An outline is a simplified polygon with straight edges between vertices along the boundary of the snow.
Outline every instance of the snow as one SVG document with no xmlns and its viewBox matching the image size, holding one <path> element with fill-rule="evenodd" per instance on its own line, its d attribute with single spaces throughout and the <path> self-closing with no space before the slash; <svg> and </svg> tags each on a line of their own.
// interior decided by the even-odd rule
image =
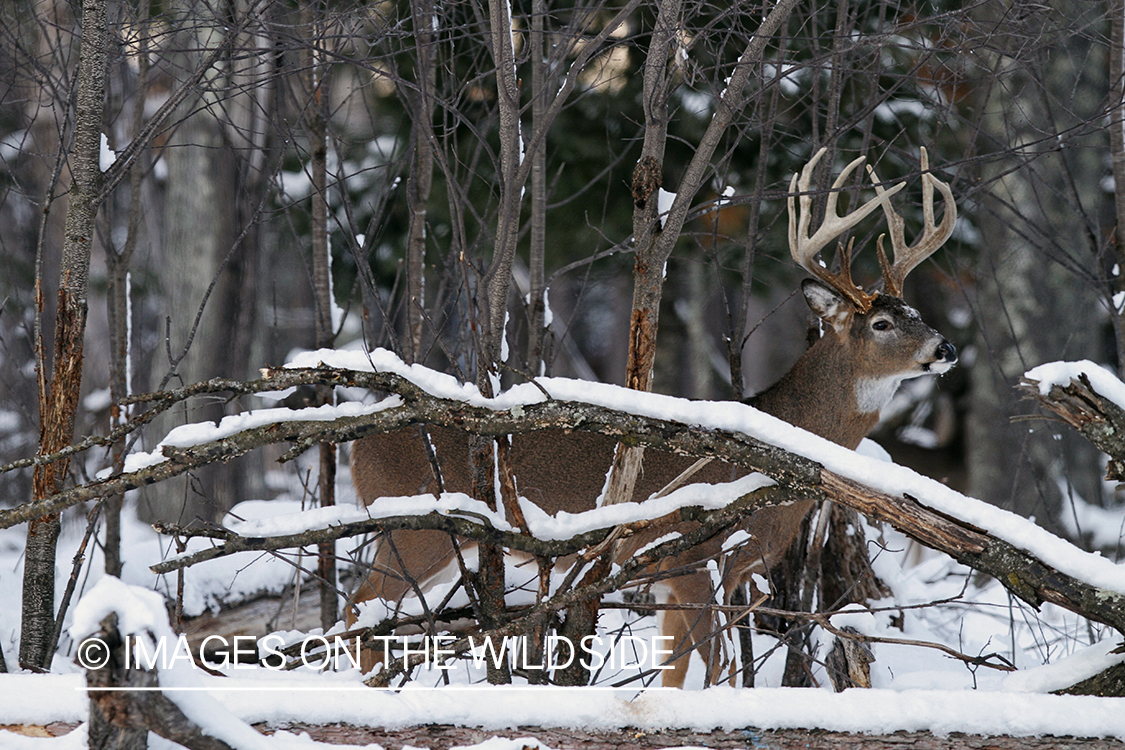
<svg viewBox="0 0 1125 750">
<path fill-rule="evenodd" d="M 1010 674 L 1004 681 L 1002 686 L 1005 691 L 1022 692 L 1046 693 L 1067 688 L 1079 682 L 1094 676 L 1115 665 L 1125 662 L 1125 653 L 1111 653 L 1121 647 L 1111 639 L 1094 644 L 1051 665 L 1028 669 Z"/>
<path fill-rule="evenodd" d="M 1046 397 L 1054 385 L 1066 386 L 1081 375 L 1086 375 L 1095 391 L 1125 410 L 1125 385 L 1106 368 L 1086 360 L 1073 362 L 1054 362 L 1041 365 L 1026 372 L 1024 377 L 1031 381 L 1037 381 L 1040 394 Z"/>
<path fill-rule="evenodd" d="M 520 498 L 530 533 L 537 538 L 550 541 L 569 539 L 581 534 L 622 524 L 659 518 L 682 507 L 700 506 L 706 509 L 720 508 L 741 497 L 762 487 L 774 484 L 773 480 L 756 473 L 722 485 L 688 485 L 658 498 L 641 503 L 631 502 L 616 504 L 574 514 L 563 512 L 551 517 L 526 498 Z M 225 527 L 243 537 L 264 537 L 294 534 L 310 529 L 322 529 L 368 519 L 436 513 L 486 519 L 494 528 L 512 532 L 513 527 L 482 502 L 461 493 L 443 493 L 439 496 L 423 495 L 380 499 L 376 511 L 369 507 L 359 508 L 339 505 L 303 510 L 298 513 L 242 522 L 228 522 Z"/>
<path fill-rule="evenodd" d="M 1068 500 L 1060 510 L 1058 520 L 1071 538 L 1088 537 L 1090 545 L 1096 549 L 1113 549 L 1120 545 L 1125 535 L 1125 507 L 1106 508 L 1088 503 L 1064 486 L 1062 496 Z"/>
<path fill-rule="evenodd" d="M 205 733 L 243 750 L 295 747 L 300 746 L 290 742 L 291 735 L 267 737 L 259 733 L 233 713 L 206 688 L 194 663 L 188 658 L 157 664 L 160 685 L 165 696 L 179 707 L 185 716 Z M 104 576 L 76 605 L 70 632 L 73 639 L 78 640 L 98 632 L 100 620 L 111 612 L 117 613 L 119 633 L 126 638 L 131 636 L 150 640 L 154 645 L 164 639 L 175 640 L 162 595 L 136 586 L 130 586 L 111 576 Z"/>
<path fill-rule="evenodd" d="M 392 729 L 425 724 L 453 724 L 491 730 L 548 726 L 566 726 L 589 730 L 688 728 L 696 731 L 755 729 L 821 729 L 846 732 L 888 734 L 899 731 L 928 731 L 943 737 L 954 732 L 983 735 L 1108 737 L 1125 739 L 1125 699 L 979 691 L 852 689 L 839 694 L 826 690 L 778 688 L 736 689 L 724 686 L 702 691 L 663 689 L 633 690 L 586 688 L 461 686 L 442 689 L 375 690 L 358 684 L 328 685 L 295 679 L 218 678 L 202 675 L 194 681 L 208 692 L 188 691 L 183 684 L 165 693 L 200 719 L 201 725 L 231 737 L 239 723 L 284 723 L 298 717 L 309 723 L 372 725 Z M 46 717 L 29 704 L 50 694 L 62 696 L 61 709 L 70 721 L 84 716 L 81 675 L 0 676 L 0 693 L 19 692 L 22 697 L 15 708 L 0 708 L 2 723 L 37 723 Z M 280 747 L 261 737 L 237 747 Z M 202 707 L 214 713 L 201 715 Z"/>
<path fill-rule="evenodd" d="M 401 402 L 391 398 L 374 405 L 365 405 L 354 402 L 293 410 L 281 407 L 255 410 L 225 417 L 216 425 L 208 423 L 193 423 L 179 426 L 170 431 L 152 452 L 135 452 L 126 457 L 125 472 L 133 472 L 168 460 L 161 450 L 165 446 L 185 448 L 228 437 L 242 431 L 277 423 L 307 421 L 328 421 L 344 417 L 355 417 L 398 406 Z M 108 469 L 98 474 L 99 479 L 109 474 Z"/>
<path fill-rule="evenodd" d="M 782 93 L 786 96 L 794 96 L 800 93 L 800 80 L 807 77 L 807 69 L 790 64 L 766 63 L 763 67 L 763 78 L 771 81 L 776 80 L 782 88 Z"/>
<path fill-rule="evenodd" d="M 1048 695 L 1125 659 L 1114 652 L 1122 637 L 1048 604 L 1038 611 L 1014 601 L 994 580 L 979 580 L 965 567 L 936 552 L 921 552 L 897 531 L 860 526 L 872 549 L 872 567 L 893 593 L 887 600 L 847 608 L 831 617 L 834 627 L 850 626 L 869 636 L 928 641 L 973 656 L 997 653 L 1021 669 L 1008 673 L 967 665 L 935 649 L 875 642 L 871 690 L 780 689 L 784 652 L 764 659 L 753 690 L 719 687 L 701 691 L 703 666 L 694 659 L 685 691 L 638 687 L 608 688 L 624 672 L 601 674 L 598 686 L 582 688 L 488 687 L 469 664 L 460 663 L 445 687 L 437 670 L 422 670 L 402 689 L 382 691 L 364 687 L 357 669 L 277 671 L 251 665 L 223 666 L 224 677 L 207 676 L 182 657 L 160 667 L 165 693 L 200 724 L 240 748 L 323 748 L 311 739 L 282 732 L 265 739 L 246 725 L 257 722 L 345 723 L 393 728 L 432 723 L 480 727 L 482 731 L 540 726 L 565 726 L 602 730 L 793 728 L 873 733 L 904 731 L 1125 738 L 1125 699 Z M 684 401 L 585 382 L 541 377 L 536 383 L 555 398 L 597 404 L 641 415 L 745 433 L 816 460 L 832 471 L 893 493 L 907 492 L 929 506 L 987 529 L 1070 574 L 1109 590 L 1125 592 L 1124 568 L 1103 557 L 1081 551 L 1021 519 L 964 496 L 888 462 L 880 446 L 865 440 L 858 452 L 849 452 L 739 404 Z M 162 592 L 174 591 L 175 580 L 155 577 L 146 567 L 171 555 L 170 542 L 136 519 L 135 500 L 128 498 L 124 518 L 125 580 L 101 576 L 101 551 L 95 548 L 50 674 L 0 674 L 0 725 L 85 721 L 87 708 L 83 675 L 72 661 L 77 640 L 97 630 L 106 613 L 117 612 L 122 631 L 171 639 Z M 264 590 L 278 592 L 292 582 L 293 566 L 274 556 L 250 552 L 210 561 L 185 571 L 185 611 L 190 614 Z M 629 503 L 553 518 L 524 503 L 534 534 L 555 540 L 696 504 L 716 508 L 769 480 L 753 475 L 714 489 L 690 485 L 648 504 Z M 537 385 L 518 386 L 491 399 L 448 376 L 405 363 L 385 351 L 297 353 L 290 366 L 331 366 L 394 371 L 435 395 L 495 409 L 514 409 L 544 400 Z M 344 504 L 322 509 L 304 509 L 295 481 L 289 499 L 242 503 L 223 521 L 226 528 L 249 537 L 287 534 L 369 518 L 367 510 Z M 171 432 L 162 444 L 189 446 L 261 424 L 372 413 L 401 404 L 395 397 L 372 404 L 349 403 L 314 410 L 260 409 L 225 419 L 219 424 L 189 425 Z M 500 529 L 505 523 L 466 495 L 384 499 L 379 515 L 437 512 L 481 516 Z M 1098 392 L 1125 404 L 1125 385 L 1092 363 L 1052 363 L 1027 373 L 1048 388 L 1085 371 Z M 22 571 L 22 529 L 0 530 L 0 602 L 17 602 Z M 598 631 L 650 640 L 657 632 L 655 619 L 606 608 Z M 85 725 L 58 739 L 25 738 L 0 729 L 0 748 L 85 748 Z M 19 606 L 0 607 L 0 645 L 12 669 L 17 652 Z M 67 524 L 59 544 L 59 566 L 66 568 L 85 524 Z M 530 740 L 485 740 L 475 750 L 539 745 Z M 753 635 L 755 654 L 768 654 L 777 641 L 761 633 Z M 288 630 L 275 636 L 294 643 L 311 635 Z M 191 539 L 187 553 L 210 546 L 211 540 Z M 815 630 L 822 656 L 832 636 Z M 161 459 L 158 452 L 130 457 L 135 462 Z M 149 738 L 153 749 L 174 748 L 169 742 Z M 816 681 L 827 684 L 822 668 L 813 666 Z M 1083 515 L 1085 528 L 1103 522 Z"/>
<path fill-rule="evenodd" d="M 117 156 L 116 152 L 110 147 L 108 138 L 105 133 L 100 133 L 99 160 L 99 167 L 100 171 L 105 172 L 115 163 Z"/>
<path fill-rule="evenodd" d="M 660 224 L 663 228 L 665 219 L 668 215 L 677 197 L 677 193 L 666 191 L 662 188 L 658 188 L 658 206 L 657 211 Z"/>
<path fill-rule="evenodd" d="M 126 584 L 116 577 L 106 576 L 98 581 L 74 608 L 72 623 L 69 629 L 72 638 L 77 641 L 98 631 L 100 622 L 110 613 L 117 613 L 117 627 L 123 633 L 138 634 L 148 630 L 158 637 L 165 637 L 173 635 L 164 606 L 164 598 L 156 592 Z"/>
<path fill-rule="evenodd" d="M 915 100 L 896 100 L 882 103 L 875 108 L 874 115 L 882 122 L 898 122 L 903 114 L 913 118 L 924 119 L 931 115 L 931 109 L 926 103 Z"/>
</svg>

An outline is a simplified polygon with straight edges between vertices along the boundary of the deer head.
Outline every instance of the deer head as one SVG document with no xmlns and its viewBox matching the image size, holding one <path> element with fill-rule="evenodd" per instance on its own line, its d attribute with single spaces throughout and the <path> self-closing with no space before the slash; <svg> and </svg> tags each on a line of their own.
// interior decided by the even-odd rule
<svg viewBox="0 0 1125 750">
<path fill-rule="evenodd" d="M 890 198 L 903 188 L 904 182 L 887 189 L 878 183 L 873 170 L 868 170 L 875 182 L 876 196 L 845 216 L 839 216 L 836 206 L 840 188 L 865 158 L 854 159 L 835 180 L 826 202 L 826 217 L 819 228 L 810 235 L 811 203 L 809 188 L 813 171 L 824 152 L 822 148 L 792 180 L 789 202 L 789 239 L 792 258 L 815 278 L 804 281 L 801 288 L 811 311 L 825 323 L 824 335 L 775 386 L 750 401 L 755 406 L 852 449 L 875 425 L 880 411 L 904 379 L 946 372 L 958 361 L 955 347 L 921 319 L 920 314 L 901 299 L 904 277 L 949 238 L 956 220 L 956 207 L 949 187 L 928 173 L 928 156 L 922 150 L 924 230 L 912 247 L 905 244 L 902 218 L 890 206 Z M 882 247 L 882 235 L 877 243 L 883 276 L 883 291 L 868 292 L 854 282 L 851 275 L 852 245 L 839 247 L 840 271 L 832 272 L 816 257 L 825 246 L 881 206 L 885 213 L 892 242 L 893 262 L 888 261 Z M 940 226 L 934 223 L 933 192 L 935 185 L 945 198 L 945 210 Z"/>
</svg>

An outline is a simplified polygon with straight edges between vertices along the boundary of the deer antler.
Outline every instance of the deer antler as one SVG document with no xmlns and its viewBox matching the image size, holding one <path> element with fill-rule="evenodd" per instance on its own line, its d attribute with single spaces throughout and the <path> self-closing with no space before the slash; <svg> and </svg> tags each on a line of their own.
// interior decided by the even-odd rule
<svg viewBox="0 0 1125 750">
<path fill-rule="evenodd" d="M 824 222 L 813 235 L 809 236 L 811 197 L 808 193 L 813 170 L 827 149 L 821 148 L 802 170 L 799 177 L 795 173 L 791 181 L 788 201 L 789 217 L 789 243 L 793 259 L 808 272 L 843 295 L 863 312 L 869 311 L 875 295 L 866 293 L 851 280 L 850 265 L 852 244 L 839 248 L 841 268 L 838 273 L 831 273 L 815 256 L 833 239 L 851 228 L 881 205 L 887 211 L 889 198 L 903 188 L 904 182 L 887 190 L 877 186 L 877 196 L 845 216 L 838 216 L 836 206 L 841 188 L 850 175 L 866 158 L 861 156 L 851 162 L 836 179 L 828 195 Z"/>
<path fill-rule="evenodd" d="M 889 295 L 901 297 L 903 282 L 908 273 L 947 241 L 953 230 L 957 216 L 956 204 L 949 186 L 929 173 L 928 155 L 924 146 L 921 150 L 921 165 L 923 184 L 923 203 L 924 225 L 923 233 L 914 246 L 908 247 L 904 239 L 904 219 L 886 202 L 883 206 L 891 237 L 894 264 L 889 263 L 883 248 L 883 234 L 877 239 L 878 256 L 884 281 L 884 289 Z M 943 195 L 945 208 L 941 225 L 935 227 L 934 218 L 933 189 L 935 184 Z M 879 196 L 888 193 L 880 185 L 873 169 L 869 164 L 867 168 Z"/>
</svg>

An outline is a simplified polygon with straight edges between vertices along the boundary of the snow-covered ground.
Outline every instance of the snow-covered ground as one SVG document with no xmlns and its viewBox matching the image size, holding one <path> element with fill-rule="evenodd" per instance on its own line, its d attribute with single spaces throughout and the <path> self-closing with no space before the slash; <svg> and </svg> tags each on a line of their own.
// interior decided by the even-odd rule
<svg viewBox="0 0 1125 750">
<path fill-rule="evenodd" d="M 597 728 L 812 728 L 875 733 L 924 730 L 945 733 L 1125 737 L 1125 700 L 1046 695 L 1125 658 L 1109 653 L 1121 636 L 1048 604 L 1037 611 L 1016 600 L 993 580 L 980 580 L 946 556 L 922 549 L 893 530 L 866 528 L 875 568 L 894 594 L 867 613 L 848 613 L 837 620 L 871 635 L 939 644 L 969 656 L 999 655 L 1020 669 L 1012 673 L 967 664 L 938 650 L 915 645 L 876 644 L 871 689 L 834 694 L 828 686 L 799 692 L 779 687 L 785 654 L 771 637 L 756 634 L 753 651 L 761 659 L 755 689 L 711 688 L 703 692 L 703 665 L 694 661 L 685 691 L 669 691 L 635 682 L 614 689 L 637 670 L 603 669 L 595 687 L 571 689 L 519 686 L 493 688 L 483 685 L 483 670 L 467 664 L 451 671 L 423 670 L 401 691 L 378 691 L 362 686 L 359 673 L 344 661 L 339 671 L 226 668 L 227 678 L 210 677 L 177 659 L 162 672 L 162 682 L 184 710 L 240 747 L 316 747 L 311 739 L 280 733 L 269 739 L 246 733 L 244 722 L 340 722 L 391 727 L 428 723 L 460 724 L 493 729 L 534 725 Z M 1125 592 L 1125 567 L 1062 542 L 1023 520 L 967 498 L 883 461 L 843 450 L 747 408 L 688 402 L 563 380 L 543 380 L 542 385 L 556 398 L 574 398 L 651 416 L 746 432 L 814 458 L 833 470 L 893 493 L 907 491 L 930 506 L 985 528 L 1079 578 L 1114 591 Z M 137 521 L 130 504 L 126 509 L 122 544 L 127 558 L 122 581 L 101 577 L 101 551 L 94 550 L 50 675 L 0 674 L 0 725 L 86 720 L 83 674 L 73 661 L 76 641 L 94 630 L 105 611 L 117 610 L 125 627 L 172 639 L 159 597 L 145 593 L 175 591 L 175 577 L 157 578 L 147 566 L 176 555 L 169 540 Z M 246 552 L 203 563 L 186 571 L 184 609 L 189 616 L 263 590 L 280 592 L 293 581 L 293 566 L 269 554 Z M 505 408 L 542 399 L 535 387 L 516 388 L 488 402 L 459 383 L 378 354 L 371 360 L 356 354 L 316 352 L 297 363 L 398 370 L 437 395 Z M 345 506 L 325 517 L 302 511 L 298 501 L 284 498 L 240 505 L 229 525 L 249 535 L 277 534 L 363 516 Z M 11 669 L 16 662 L 24 526 L 0 531 L 0 642 Z M 658 632 L 654 618 L 607 608 L 600 624 L 603 635 L 651 642 Z M 70 514 L 59 545 L 60 594 L 85 525 L 80 514 Z M 0 730 L 0 747 L 84 748 L 84 728 L 58 739 L 28 739 Z M 584 518 L 538 519 L 540 533 L 562 538 L 591 525 L 621 522 L 596 513 Z M 213 438 L 216 428 L 204 425 L 169 437 L 182 445 Z M 1061 367 L 1037 371 L 1038 379 L 1068 380 L 1074 370 Z M 832 641 L 819 629 L 814 635 L 822 657 Z M 442 498 L 448 507 L 466 507 L 467 498 Z M 665 502 L 695 502 L 697 497 L 669 495 Z M 522 740 L 489 745 L 490 749 L 529 744 Z M 271 416 L 239 417 L 242 427 Z M 821 686 L 830 684 L 819 666 L 813 672 Z M 211 544 L 197 538 L 188 551 Z M 136 465 L 160 459 L 137 456 Z M 310 634 L 285 633 L 287 641 Z M 149 747 L 170 747 L 155 738 Z M 603 513 L 631 513 L 616 507 Z"/>
</svg>

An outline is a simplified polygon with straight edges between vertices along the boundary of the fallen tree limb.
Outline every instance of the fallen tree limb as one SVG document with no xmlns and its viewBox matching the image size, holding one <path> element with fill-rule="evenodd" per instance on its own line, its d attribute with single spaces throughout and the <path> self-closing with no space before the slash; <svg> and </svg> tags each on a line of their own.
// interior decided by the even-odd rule
<svg viewBox="0 0 1125 750">
<path fill-rule="evenodd" d="M 1039 381 L 1027 378 L 1022 379 L 1018 387 L 1021 392 L 1056 414 L 1109 456 L 1106 479 L 1125 482 L 1125 410 L 1112 401 L 1095 391 L 1087 375 L 1080 374 L 1067 385 L 1052 385 L 1047 394 L 1042 394 Z"/>
<path fill-rule="evenodd" d="M 640 416 L 581 402 L 552 400 L 499 410 L 435 396 L 394 373 L 374 373 L 326 368 L 303 370 L 272 370 L 265 379 L 242 385 L 228 381 L 203 384 L 192 392 L 258 392 L 314 383 L 365 387 L 398 394 L 403 404 L 370 414 L 319 421 L 284 421 L 245 430 L 212 442 L 181 448 L 164 447 L 168 461 L 65 491 L 39 501 L 0 511 L 0 529 L 82 502 L 166 479 L 211 462 L 226 461 L 269 443 L 293 442 L 288 458 L 323 441 L 344 442 L 364 435 L 420 423 L 451 427 L 486 436 L 509 435 L 549 428 L 594 431 L 615 437 L 624 442 L 697 457 L 712 457 L 773 478 L 784 503 L 803 497 L 827 497 L 890 525 L 922 543 L 997 578 L 1013 594 L 1036 607 L 1047 601 L 1125 632 L 1125 595 L 1092 586 L 1051 568 L 1032 555 L 973 526 L 930 509 L 910 498 L 890 496 L 828 471 L 814 461 L 740 433 L 700 428 L 677 422 Z M 434 523 L 465 536 L 496 534 L 496 530 L 478 531 L 445 518 L 410 523 Z M 226 539 L 229 551 L 204 553 L 215 557 L 242 549 L 266 549 L 275 542 Z M 500 543 L 520 549 L 525 540 L 512 536 Z M 365 533 L 355 528 L 325 533 Z M 292 540 L 296 547 L 305 543 L 304 538 Z"/>
<path fill-rule="evenodd" d="M 697 527 L 676 538 L 665 541 L 640 551 L 622 562 L 615 572 L 588 584 L 560 592 L 546 601 L 524 610 L 520 617 L 478 636 L 497 638 L 525 633 L 544 623 L 557 612 L 612 591 L 619 590 L 635 579 L 644 575 L 646 569 L 660 561 L 694 548 L 725 532 L 749 515 L 747 505 L 756 501 L 768 506 L 769 496 L 782 490 L 776 486 L 763 488 L 722 508 L 710 512 Z M 375 687 L 387 686 L 393 677 L 424 662 L 424 655 L 414 654 L 411 658 L 390 669 L 386 669 L 366 680 L 365 684 Z M 469 653 L 473 643 L 467 638 L 462 638 L 449 645 L 448 649 L 459 655 Z"/>
<path fill-rule="evenodd" d="M 1054 569 L 1027 552 L 972 525 L 925 507 L 913 498 L 891 496 L 825 470 L 822 474 L 825 497 L 848 506 L 874 520 L 885 522 L 928 547 L 942 552 L 975 569 L 993 576 L 1015 596 L 1037 608 L 1046 601 L 1125 633 L 1125 595 L 1093 586 Z"/>
<path fill-rule="evenodd" d="M 134 638 L 139 634 L 121 633 L 118 629 L 116 613 L 111 613 L 102 621 L 100 630 L 79 646 L 79 653 L 87 654 L 87 661 L 101 665 L 87 668 L 86 677 L 90 704 L 90 748 L 145 747 L 148 731 L 192 750 L 233 750 L 229 744 L 211 734 L 186 716 L 179 706 L 161 692 L 158 671 L 139 666 L 126 647 L 126 638 Z"/>
<path fill-rule="evenodd" d="M 809 485 L 817 483 L 816 463 L 747 436 L 629 414 L 589 404 L 553 400 L 503 411 L 468 404 L 462 401 L 431 396 L 416 385 L 392 373 L 367 373 L 324 368 L 315 370 L 280 370 L 278 376 L 248 384 L 257 392 L 316 382 L 371 388 L 395 393 L 404 399 L 403 406 L 361 416 L 342 417 L 328 421 L 284 421 L 245 430 L 221 439 L 186 447 L 164 446 L 163 453 L 170 460 L 57 493 L 38 501 L 0 511 L 0 530 L 90 500 L 160 482 L 209 463 L 229 461 L 264 445 L 287 442 L 294 446 L 281 460 L 290 460 L 320 442 L 347 442 L 371 433 L 390 431 L 413 424 L 424 423 L 455 428 L 486 436 L 500 436 L 553 428 L 593 431 L 618 437 L 623 441 L 700 457 L 716 457 L 752 471 L 758 471 L 786 485 Z M 223 390 L 232 390 L 229 381 L 223 381 Z"/>
<path fill-rule="evenodd" d="M 223 542 L 213 547 L 182 555 L 150 566 L 155 574 L 165 574 L 209 560 L 244 551 L 267 551 L 302 547 L 370 533 L 404 529 L 415 530 L 438 530 L 483 543 L 490 543 L 542 557 L 558 557 L 572 555 L 599 545 L 618 526 L 614 524 L 577 535 L 565 540 L 544 540 L 521 532 L 503 530 L 465 517 L 434 512 L 422 515 L 379 517 L 286 535 L 259 537 L 242 536 L 225 529 L 193 529 L 155 523 L 154 528 L 161 533 L 177 536 L 210 538 Z M 711 515 L 723 511 L 735 514 L 734 523 L 764 507 L 786 502 L 787 495 L 763 492 L 767 487 L 750 494 L 721 509 L 708 511 L 696 506 L 687 506 L 672 514 L 674 519 L 644 520 L 625 525 L 626 534 L 657 525 L 690 521 L 705 523 Z"/>
</svg>

